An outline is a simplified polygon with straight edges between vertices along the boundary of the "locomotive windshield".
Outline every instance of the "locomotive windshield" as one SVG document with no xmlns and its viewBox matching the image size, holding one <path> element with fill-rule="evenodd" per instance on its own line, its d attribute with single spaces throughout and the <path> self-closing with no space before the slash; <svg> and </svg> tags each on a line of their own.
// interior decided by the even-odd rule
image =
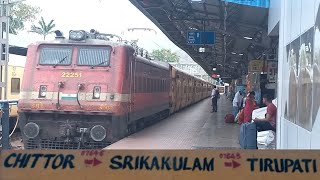
<svg viewBox="0 0 320 180">
<path fill-rule="evenodd" d="M 42 47 L 40 51 L 40 62 L 38 62 L 42 65 L 67 65 L 71 64 L 72 50 L 72 48 L 70 47 Z"/>
<path fill-rule="evenodd" d="M 107 66 L 109 65 L 110 55 L 111 48 L 107 47 L 103 47 L 99 48 L 96 47 L 92 48 L 85 47 L 81 47 L 80 49 L 79 47 L 78 59 L 77 64 L 79 65 L 98 66 Z"/>
</svg>

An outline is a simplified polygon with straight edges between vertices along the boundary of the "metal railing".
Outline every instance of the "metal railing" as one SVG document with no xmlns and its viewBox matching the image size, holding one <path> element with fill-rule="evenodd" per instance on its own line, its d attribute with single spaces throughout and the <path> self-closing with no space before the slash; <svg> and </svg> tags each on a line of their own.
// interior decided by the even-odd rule
<svg viewBox="0 0 320 180">
<path fill-rule="evenodd" d="M 10 106 L 14 105 L 18 105 L 18 100 L 0 100 L 0 138 L 0 147 L 2 147 L 2 149 L 9 149 L 10 147 L 10 131 L 9 122 L 10 114 L 9 116 L 10 110 Z"/>
</svg>

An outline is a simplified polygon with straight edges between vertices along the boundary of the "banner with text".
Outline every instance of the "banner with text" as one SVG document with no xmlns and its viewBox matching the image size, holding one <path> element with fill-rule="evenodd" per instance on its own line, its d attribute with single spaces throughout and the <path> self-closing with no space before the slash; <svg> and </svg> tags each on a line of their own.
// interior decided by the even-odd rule
<svg viewBox="0 0 320 180">
<path fill-rule="evenodd" d="M 281 180 L 299 180 L 303 179 L 314 180 L 319 179 L 320 175 L 320 151 L 264 151 L 222 150 L 218 151 L 202 150 L 139 150 L 135 151 L 121 150 L 109 150 L 99 151 L 95 150 L 73 151 L 53 151 L 1 151 L 0 180 L 33 180 L 37 179 L 56 180 L 70 179 L 85 180 L 102 180 L 109 179 L 116 180 L 147 179 L 162 180 L 167 179 L 184 180 L 195 179 L 199 180 L 204 179 L 227 179 L 248 180 L 252 179 Z"/>
</svg>

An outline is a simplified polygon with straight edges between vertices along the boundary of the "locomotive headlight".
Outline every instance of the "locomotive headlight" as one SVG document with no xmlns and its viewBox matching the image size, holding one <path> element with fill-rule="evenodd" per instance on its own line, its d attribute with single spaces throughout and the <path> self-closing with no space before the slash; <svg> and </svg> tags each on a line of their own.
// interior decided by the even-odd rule
<svg viewBox="0 0 320 180">
<path fill-rule="evenodd" d="M 47 87 L 46 85 L 40 85 L 39 92 L 39 98 L 45 98 L 46 97 Z"/>
<path fill-rule="evenodd" d="M 101 87 L 99 86 L 95 86 L 93 89 L 93 99 L 100 99 L 101 89 Z"/>
<path fill-rule="evenodd" d="M 86 32 L 82 30 L 78 31 L 74 31 L 72 29 L 69 33 L 69 39 L 72 40 L 78 41 L 85 40 L 86 36 Z"/>
<path fill-rule="evenodd" d="M 23 129 L 23 133 L 24 133 L 26 137 L 30 138 L 34 138 L 38 136 L 40 128 L 39 127 L 36 123 L 31 122 L 29 123 L 28 123 L 25 125 Z"/>
<path fill-rule="evenodd" d="M 101 140 L 105 139 L 106 135 L 106 130 L 103 126 L 99 125 L 95 125 L 92 129 L 91 127 L 90 134 L 91 138 L 95 141 L 103 141 Z"/>
</svg>

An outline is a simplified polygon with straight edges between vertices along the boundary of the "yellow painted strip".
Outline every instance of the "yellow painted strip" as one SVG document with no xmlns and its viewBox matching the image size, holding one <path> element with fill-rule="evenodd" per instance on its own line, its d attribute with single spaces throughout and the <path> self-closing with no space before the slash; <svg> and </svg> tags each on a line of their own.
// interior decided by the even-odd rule
<svg viewBox="0 0 320 180">
<path fill-rule="evenodd" d="M 260 151 L 226 150 L 212 151 L 206 150 L 202 151 L 198 150 L 177 150 L 171 151 L 167 150 L 133 151 L 118 150 L 90 151 L 1 151 L 0 180 L 33 180 L 37 179 L 56 180 L 70 179 L 85 180 L 104 180 L 108 179 L 117 180 L 139 179 L 154 180 L 164 180 L 168 179 L 183 180 L 210 180 L 218 179 L 257 180 L 299 180 L 303 179 L 312 180 L 319 180 L 320 174 L 320 151 Z"/>
</svg>

